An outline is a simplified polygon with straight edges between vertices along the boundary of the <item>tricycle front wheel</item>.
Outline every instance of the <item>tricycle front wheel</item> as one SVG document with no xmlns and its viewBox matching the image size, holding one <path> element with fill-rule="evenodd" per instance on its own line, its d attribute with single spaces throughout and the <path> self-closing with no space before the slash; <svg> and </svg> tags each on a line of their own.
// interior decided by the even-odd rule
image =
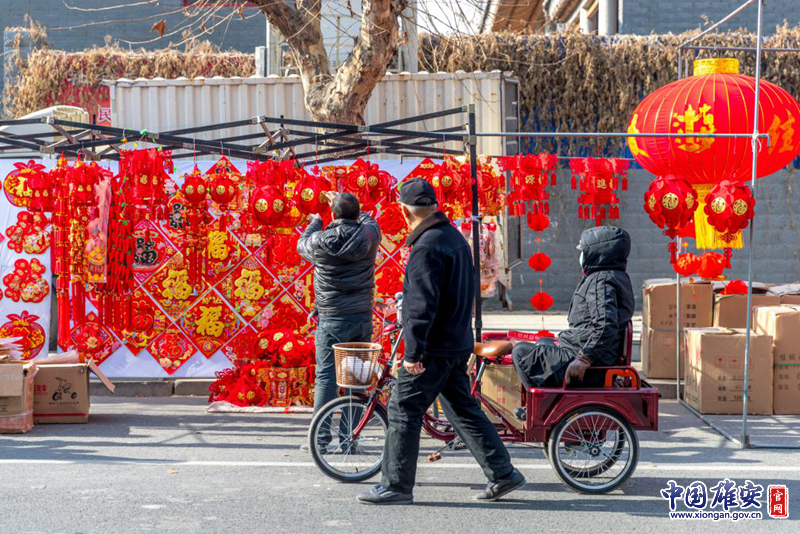
<svg viewBox="0 0 800 534">
<path fill-rule="evenodd" d="M 639 443 L 635 432 L 628 423 L 616 412 L 603 408 L 590 406 L 577 409 L 562 418 L 554 428 L 546 447 L 546 454 L 557 475 L 569 486 L 580 493 L 599 494 L 610 492 L 625 482 L 635 470 L 639 454 Z"/>
</svg>

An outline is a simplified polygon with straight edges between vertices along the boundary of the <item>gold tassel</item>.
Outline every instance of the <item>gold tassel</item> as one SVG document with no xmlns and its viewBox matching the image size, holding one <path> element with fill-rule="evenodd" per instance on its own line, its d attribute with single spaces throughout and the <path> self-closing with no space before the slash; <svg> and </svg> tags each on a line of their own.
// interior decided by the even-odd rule
<svg viewBox="0 0 800 534">
<path fill-rule="evenodd" d="M 726 248 L 739 249 L 743 248 L 743 240 L 741 231 L 737 232 L 733 241 L 725 241 L 720 237 L 724 234 L 717 231 L 714 227 L 709 224 L 704 210 L 706 205 L 705 198 L 711 191 L 716 184 L 693 184 L 698 193 L 698 206 L 694 214 L 696 244 L 696 248 L 701 249 L 721 249 Z"/>
</svg>

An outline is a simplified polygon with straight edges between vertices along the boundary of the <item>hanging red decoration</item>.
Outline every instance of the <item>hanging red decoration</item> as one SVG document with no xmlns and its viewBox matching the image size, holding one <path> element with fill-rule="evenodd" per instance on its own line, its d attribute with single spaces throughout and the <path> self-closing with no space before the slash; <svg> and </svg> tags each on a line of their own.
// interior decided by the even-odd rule
<svg viewBox="0 0 800 534">
<path fill-rule="evenodd" d="M 540 213 L 528 212 L 527 217 L 527 223 L 529 227 L 536 232 L 541 232 L 548 228 L 550 224 L 550 218 Z"/>
<path fill-rule="evenodd" d="M 678 274 L 684 277 L 692 276 L 696 274 L 700 266 L 701 261 L 699 257 L 692 253 L 685 253 L 678 256 L 676 260 L 673 264 L 674 271 Z"/>
<path fill-rule="evenodd" d="M 538 155 L 529 154 L 510 157 L 503 157 L 498 159 L 501 169 L 512 172 L 511 180 L 512 188 L 508 198 L 511 215 L 523 215 L 527 213 L 549 215 L 549 194 L 545 188 L 549 185 L 556 186 L 556 171 L 558 160 L 557 156 L 542 153 Z M 529 208 L 526 203 L 530 203 Z"/>
<path fill-rule="evenodd" d="M 676 81 L 654 91 L 641 102 L 632 115 L 628 129 L 629 133 L 655 133 L 686 134 L 687 137 L 629 138 L 628 143 L 633 156 L 641 166 L 655 175 L 680 174 L 698 190 L 702 208 L 707 195 L 716 183 L 726 180 L 738 183 L 751 178 L 753 156 L 750 138 L 707 138 L 691 137 L 692 133 L 717 134 L 752 132 L 755 97 L 755 79 L 739 74 L 739 60 L 727 58 L 699 59 L 694 65 L 694 76 Z M 757 156 L 757 178 L 773 174 L 791 162 L 800 148 L 800 130 L 796 127 L 800 116 L 800 104 L 783 88 L 762 79 L 760 89 L 758 131 L 770 134 L 770 144 L 760 141 Z M 742 248 L 740 237 L 731 243 L 718 242 L 707 223 L 705 210 L 700 208 L 695 214 L 697 248 Z"/>
<path fill-rule="evenodd" d="M 720 278 L 726 267 L 727 262 L 723 255 L 713 252 L 705 252 L 700 258 L 700 264 L 697 271 L 698 276 L 712 280 L 716 280 Z"/>
<path fill-rule="evenodd" d="M 208 205 L 209 185 L 206 177 L 195 166 L 192 172 L 184 175 L 181 191 L 185 200 L 185 204 L 183 213 L 184 253 L 187 260 L 189 275 L 189 280 L 192 286 L 196 287 L 201 284 L 201 276 L 205 269 L 208 233 L 211 216 L 208 211 Z"/>
<path fill-rule="evenodd" d="M 747 227 L 754 214 L 755 201 L 750 190 L 746 185 L 738 184 L 728 180 L 723 180 L 714 187 L 704 200 L 705 204 L 704 210 L 708 223 L 717 233 L 716 239 L 729 246 L 724 247 L 724 254 L 726 261 L 726 266 L 730 268 L 731 249 L 734 242 L 741 231 Z"/>
<path fill-rule="evenodd" d="M 536 309 L 540 311 L 545 311 L 552 307 L 554 300 L 552 296 L 545 292 L 540 291 L 535 294 L 531 299 L 531 305 Z"/>
<path fill-rule="evenodd" d="M 25 208 L 30 206 L 32 202 L 37 203 L 41 198 L 32 194 L 35 192 L 31 187 L 31 179 L 35 185 L 42 176 L 47 174 L 44 165 L 37 163 L 33 160 L 30 160 L 26 163 L 20 162 L 14 163 L 15 169 L 8 174 L 3 183 L 3 189 L 8 200 L 13 206 Z"/>
<path fill-rule="evenodd" d="M 573 175 L 572 180 L 572 189 L 582 191 L 578 198 L 579 208 L 579 219 L 594 219 L 597 226 L 601 226 L 606 218 L 614 220 L 619 218 L 619 199 L 615 192 L 617 190 L 627 191 L 627 173 L 629 166 L 629 161 L 615 158 L 578 158 L 570 161 L 570 167 Z"/>
<path fill-rule="evenodd" d="M 372 212 L 380 201 L 390 195 L 389 201 L 394 201 L 394 188 L 397 182 L 395 178 L 385 171 L 379 169 L 378 165 L 359 158 L 348 169 L 342 180 L 339 181 L 339 190 L 343 192 L 349 192 L 358 198 L 363 211 Z"/>
<path fill-rule="evenodd" d="M 670 262 L 674 263 L 678 247 L 675 241 L 681 230 L 693 220 L 693 215 L 698 205 L 697 193 L 685 179 L 675 175 L 668 175 L 663 177 L 658 177 L 653 181 L 644 196 L 644 208 L 653 222 L 660 228 L 664 228 L 664 234 L 672 240 L 669 245 L 670 255 Z"/>
<path fill-rule="evenodd" d="M 542 272 L 547 270 L 550 266 L 552 262 L 551 258 L 545 253 L 538 252 L 531 256 L 528 263 L 530 268 L 538 272 Z"/>
<path fill-rule="evenodd" d="M 300 178 L 295 189 L 298 209 L 305 214 L 326 214 L 330 209 L 326 193 L 332 190 L 332 186 L 328 180 L 320 176 L 310 173 L 303 168 L 297 169 L 297 174 Z"/>
</svg>

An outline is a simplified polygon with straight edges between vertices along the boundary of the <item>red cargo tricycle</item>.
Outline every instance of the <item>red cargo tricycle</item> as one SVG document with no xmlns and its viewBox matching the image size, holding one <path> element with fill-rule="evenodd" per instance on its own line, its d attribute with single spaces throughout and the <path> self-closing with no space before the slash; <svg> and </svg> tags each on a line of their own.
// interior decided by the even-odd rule
<svg viewBox="0 0 800 534">
<path fill-rule="evenodd" d="M 544 453 L 560 479 L 577 492 L 596 494 L 608 493 L 624 483 L 635 470 L 640 452 L 636 431 L 658 429 L 658 391 L 645 381 L 631 365 L 632 325 L 628 324 L 623 352 L 618 367 L 592 367 L 587 373 L 595 374 L 592 387 L 520 388 L 521 407 L 516 417 L 502 412 L 481 394 L 481 381 L 487 367 L 511 364 L 510 355 L 513 345 L 508 339 L 475 344 L 474 378 L 472 392 L 483 407 L 499 421 L 496 426 L 503 440 L 514 443 L 542 444 Z M 369 386 L 360 391 L 335 399 L 323 407 L 313 418 L 309 432 L 309 445 L 314 461 L 327 476 L 343 482 L 361 482 L 377 474 L 381 467 L 388 423 L 386 404 L 395 381 L 392 371 L 401 336 L 398 324 L 388 324 L 384 332 L 392 339 L 389 358 L 380 358 L 376 373 Z M 448 421 L 432 409 L 423 418 L 423 430 L 432 437 L 447 442 L 445 446 L 429 456 L 430 461 L 438 460 L 445 448 L 453 448 L 458 439 Z"/>
</svg>

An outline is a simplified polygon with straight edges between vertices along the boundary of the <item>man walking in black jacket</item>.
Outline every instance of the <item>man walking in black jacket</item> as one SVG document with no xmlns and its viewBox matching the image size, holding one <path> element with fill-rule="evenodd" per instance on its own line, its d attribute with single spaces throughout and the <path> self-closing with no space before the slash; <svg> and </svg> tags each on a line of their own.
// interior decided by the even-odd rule
<svg viewBox="0 0 800 534">
<path fill-rule="evenodd" d="M 331 195 L 331 209 L 335 219 L 323 230 L 322 220 L 315 216 L 298 241 L 297 252 L 314 266 L 314 289 L 319 321 L 315 336 L 316 350 L 316 374 L 314 404 L 314 413 L 337 396 L 338 390 L 335 373 L 335 361 L 332 345 L 338 343 L 371 341 L 372 331 L 372 313 L 375 283 L 374 279 L 375 261 L 381 237 L 380 229 L 376 221 L 366 213 L 360 212 L 360 206 L 356 197 L 348 193 L 342 193 L 335 196 Z"/>
<path fill-rule="evenodd" d="M 493 501 L 522 486 L 526 480 L 511 464 L 509 455 L 495 428 L 471 394 L 467 366 L 474 344 L 471 322 L 476 286 L 475 272 L 469 244 L 443 213 L 439 212 L 433 186 L 421 179 L 413 179 L 403 184 L 399 195 L 403 213 L 412 231 L 406 243 L 412 247 L 405 273 L 402 316 L 405 350 L 402 367 L 388 406 L 389 425 L 383 463 L 381 484 L 357 497 L 360 502 L 368 504 L 412 504 L 423 414 L 440 394 L 446 417 L 483 469 L 490 482 L 477 499 Z"/>
</svg>

